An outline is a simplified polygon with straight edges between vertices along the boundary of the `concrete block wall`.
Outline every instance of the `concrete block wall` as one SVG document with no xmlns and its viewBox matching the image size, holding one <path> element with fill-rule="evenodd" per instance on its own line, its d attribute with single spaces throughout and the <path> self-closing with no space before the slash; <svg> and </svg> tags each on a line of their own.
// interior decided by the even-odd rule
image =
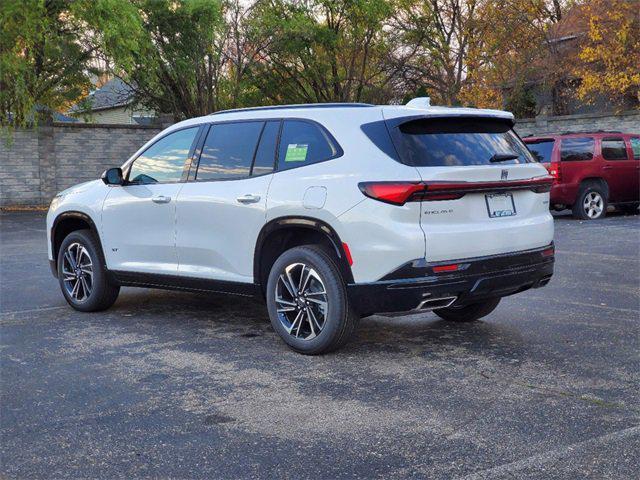
<svg viewBox="0 0 640 480">
<path fill-rule="evenodd" d="M 533 136 L 556 133 L 573 132 L 592 132 L 600 130 L 611 131 L 619 131 L 625 133 L 640 133 L 640 110 L 636 110 L 615 114 L 586 114 L 562 116 L 548 117 L 541 116 L 533 119 L 523 119 L 517 120 L 515 129 L 521 137 L 534 135 Z"/>
<path fill-rule="evenodd" d="M 134 125 L 111 125 L 55 123 L 51 125 L 43 125 L 31 130 L 18 130 L 0 135 L 0 207 L 17 206 L 46 206 L 57 192 L 81 182 L 96 179 L 107 168 L 120 165 L 142 145 L 161 130 L 160 128 Z"/>
<path fill-rule="evenodd" d="M 81 182 L 98 178 L 106 168 L 120 165 L 144 143 L 158 132 L 161 128 L 135 125 L 112 125 L 55 123 L 40 126 L 36 129 L 13 131 L 8 143 L 6 132 L 0 132 L 0 207 L 19 206 L 46 206 L 57 192 Z M 632 133 L 640 133 L 640 111 L 631 111 L 618 114 L 592 114 L 524 119 L 517 121 L 516 129 L 521 136 L 568 132 L 581 132 L 601 130 L 614 130 Z"/>
</svg>

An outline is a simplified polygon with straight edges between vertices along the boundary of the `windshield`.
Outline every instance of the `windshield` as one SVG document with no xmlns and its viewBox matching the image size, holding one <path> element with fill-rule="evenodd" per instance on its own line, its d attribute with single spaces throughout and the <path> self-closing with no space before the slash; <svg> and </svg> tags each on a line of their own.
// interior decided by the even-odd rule
<svg viewBox="0 0 640 480">
<path fill-rule="evenodd" d="M 507 121 L 482 118 L 420 118 L 405 122 L 392 129 L 391 135 L 402 162 L 416 167 L 437 166 L 457 166 L 530 163 L 535 160 Z"/>
</svg>

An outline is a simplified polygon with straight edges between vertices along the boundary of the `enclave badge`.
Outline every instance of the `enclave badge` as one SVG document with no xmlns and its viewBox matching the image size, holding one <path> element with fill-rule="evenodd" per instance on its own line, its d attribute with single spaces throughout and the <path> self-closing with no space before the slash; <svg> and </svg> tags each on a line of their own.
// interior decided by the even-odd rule
<svg viewBox="0 0 640 480">
<path fill-rule="evenodd" d="M 508 170 L 504 170 L 504 168 L 501 173 L 501 180 L 507 180 L 508 176 Z"/>
</svg>

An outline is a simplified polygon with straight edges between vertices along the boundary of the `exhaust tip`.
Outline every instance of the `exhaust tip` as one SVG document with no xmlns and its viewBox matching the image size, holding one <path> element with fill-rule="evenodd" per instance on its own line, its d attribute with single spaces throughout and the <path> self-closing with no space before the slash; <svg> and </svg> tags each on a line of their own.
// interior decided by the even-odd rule
<svg viewBox="0 0 640 480">
<path fill-rule="evenodd" d="M 450 306 L 457 300 L 458 296 L 447 296 L 449 297 L 444 297 L 425 299 L 419 303 L 415 310 L 420 311 L 427 311 L 441 308 L 445 308 Z"/>
</svg>

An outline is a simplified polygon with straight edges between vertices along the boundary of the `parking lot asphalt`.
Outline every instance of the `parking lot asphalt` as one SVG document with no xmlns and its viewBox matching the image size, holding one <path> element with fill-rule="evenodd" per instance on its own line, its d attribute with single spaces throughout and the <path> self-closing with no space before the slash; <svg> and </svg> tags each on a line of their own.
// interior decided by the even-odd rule
<svg viewBox="0 0 640 480">
<path fill-rule="evenodd" d="M 339 352 L 319 357 L 305 357 L 289 351 L 272 330 L 262 303 L 229 296 L 125 288 L 110 311 L 91 314 L 77 313 L 65 304 L 47 263 L 44 215 L 29 213 L 0 214 L 0 478 L 129 478 L 152 477 L 201 478 L 639 478 L 640 462 L 640 217 L 612 216 L 597 222 L 579 222 L 564 214 L 556 218 L 557 273 L 547 287 L 504 299 L 498 309 L 483 321 L 467 325 L 450 324 L 429 313 L 400 318 L 372 317 L 363 320 L 352 341 Z"/>
</svg>

